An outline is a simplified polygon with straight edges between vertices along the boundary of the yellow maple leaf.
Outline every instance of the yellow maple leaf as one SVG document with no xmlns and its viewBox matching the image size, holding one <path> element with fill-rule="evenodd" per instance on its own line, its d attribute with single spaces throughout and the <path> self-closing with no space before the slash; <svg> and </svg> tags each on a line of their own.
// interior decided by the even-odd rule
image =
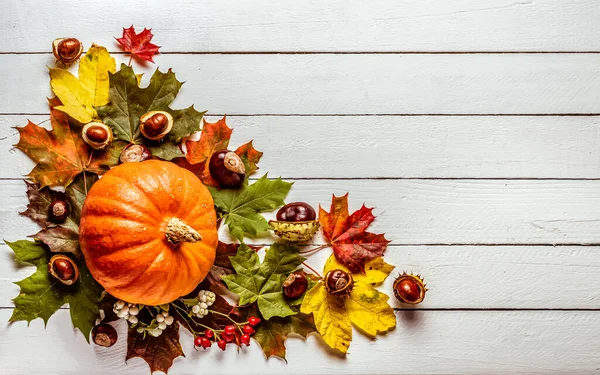
<svg viewBox="0 0 600 375">
<path fill-rule="evenodd" d="M 50 68 L 51 86 L 54 93 L 60 100 L 62 105 L 55 108 L 67 114 L 81 123 L 86 124 L 98 117 L 94 107 L 105 105 L 109 102 L 109 72 L 113 74 L 116 70 L 116 65 L 115 61 L 104 47 L 93 45 L 81 59 L 79 65 L 78 78 L 65 69 L 55 68 Z"/>
<path fill-rule="evenodd" d="M 325 342 L 331 347 L 346 353 L 352 339 L 352 324 L 370 337 L 375 337 L 378 333 L 383 333 L 396 326 L 396 321 L 394 312 L 387 302 L 390 297 L 372 287 L 382 283 L 395 267 L 384 262 L 382 258 L 377 258 L 365 264 L 365 274 L 352 274 L 354 285 L 349 295 L 344 297 L 335 296 L 328 293 L 322 281 L 306 293 L 301 308 L 301 312 L 307 314 L 313 314 L 316 327 Z M 349 270 L 339 263 L 333 255 L 327 260 L 324 269 L 324 274 L 335 269 Z"/>
</svg>

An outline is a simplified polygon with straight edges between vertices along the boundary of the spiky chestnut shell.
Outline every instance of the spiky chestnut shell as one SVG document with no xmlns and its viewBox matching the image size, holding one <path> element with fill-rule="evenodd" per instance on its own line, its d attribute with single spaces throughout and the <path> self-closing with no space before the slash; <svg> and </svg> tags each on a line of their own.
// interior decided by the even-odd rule
<svg viewBox="0 0 600 375">
<path fill-rule="evenodd" d="M 77 266 L 73 260 L 67 256 L 59 254 L 53 256 L 50 260 L 48 264 L 48 270 L 49 274 L 65 285 L 71 285 L 76 282 L 79 277 L 79 271 Z"/>
<path fill-rule="evenodd" d="M 291 242 L 304 242 L 310 240 L 318 230 L 320 225 L 316 218 L 316 212 L 311 206 L 304 202 L 294 202 L 285 205 L 277 212 L 276 216 L 277 220 L 273 220 L 269 222 L 270 227 L 278 237 Z"/>
<path fill-rule="evenodd" d="M 53 53 L 56 59 L 62 63 L 67 64 L 73 63 L 79 58 L 83 51 L 83 46 L 81 42 L 75 38 L 58 38 L 53 41 L 52 45 Z"/>
<path fill-rule="evenodd" d="M 410 274 L 405 272 L 397 277 L 393 285 L 394 295 L 401 302 L 409 304 L 416 304 L 420 303 L 424 300 L 427 289 L 423 279 L 418 275 Z"/>
</svg>

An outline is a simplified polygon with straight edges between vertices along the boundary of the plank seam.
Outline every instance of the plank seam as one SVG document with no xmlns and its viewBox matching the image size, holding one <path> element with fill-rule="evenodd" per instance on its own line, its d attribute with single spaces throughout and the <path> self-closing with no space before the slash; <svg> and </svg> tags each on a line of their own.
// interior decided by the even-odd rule
<svg viewBox="0 0 600 375">
<path fill-rule="evenodd" d="M 536 55 L 541 54 L 600 54 L 600 51 L 594 50 L 578 51 L 574 50 L 554 51 L 537 51 L 533 50 L 521 51 L 496 51 L 492 50 L 476 51 L 395 51 L 391 50 L 381 51 L 303 51 L 279 51 L 275 50 L 265 51 L 247 51 L 240 50 L 236 51 L 171 51 L 159 52 L 159 55 L 491 55 L 500 54 L 504 55 L 509 54 L 519 55 L 530 54 Z M 52 51 L 0 51 L 0 55 L 52 55 Z M 109 51 L 110 54 L 119 55 L 127 55 L 129 52 L 119 51 Z"/>
<path fill-rule="evenodd" d="M 280 113 L 233 114 L 212 113 L 208 113 L 204 115 L 208 117 L 212 116 L 219 117 L 225 116 L 232 117 L 599 117 L 600 113 L 372 113 L 350 114 L 308 114 L 294 113 L 290 114 Z M 6 112 L 0 112 L 0 116 L 49 116 L 49 113 Z"/>
</svg>

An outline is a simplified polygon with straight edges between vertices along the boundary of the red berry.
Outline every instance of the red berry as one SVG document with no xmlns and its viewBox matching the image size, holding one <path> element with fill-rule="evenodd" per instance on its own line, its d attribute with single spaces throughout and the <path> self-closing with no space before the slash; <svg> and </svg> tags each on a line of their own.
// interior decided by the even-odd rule
<svg viewBox="0 0 600 375">
<path fill-rule="evenodd" d="M 226 348 L 226 344 L 227 344 L 225 340 L 219 340 L 217 343 L 218 347 L 222 350 L 224 351 Z"/>
<path fill-rule="evenodd" d="M 204 333 L 205 336 L 210 339 L 214 337 L 214 331 L 210 330 L 206 330 Z"/>
<path fill-rule="evenodd" d="M 247 346 L 251 345 L 250 344 L 250 335 L 248 334 L 244 334 L 243 336 L 242 334 L 240 341 Z"/>
<path fill-rule="evenodd" d="M 228 335 L 232 335 L 234 334 L 236 329 L 235 326 L 231 325 L 229 325 L 224 328 L 224 333 Z"/>
<path fill-rule="evenodd" d="M 198 336 L 196 338 L 195 336 L 194 342 L 194 346 L 197 347 L 202 345 L 202 338 L 204 337 Z"/>
<path fill-rule="evenodd" d="M 235 337 L 235 335 L 230 335 L 225 332 L 221 334 L 221 337 L 224 341 L 229 342 L 233 341 Z"/>
<path fill-rule="evenodd" d="M 202 337 L 201 340 L 201 346 L 205 349 L 209 348 L 211 346 L 211 342 L 208 338 L 204 337 Z"/>
<path fill-rule="evenodd" d="M 260 324 L 261 320 L 260 318 L 253 316 L 252 316 L 248 318 L 248 322 L 250 325 L 251 326 L 258 326 L 256 325 Z"/>
<path fill-rule="evenodd" d="M 244 333 L 248 335 L 251 335 L 256 332 L 255 331 L 250 325 L 244 325 L 242 329 Z"/>
</svg>

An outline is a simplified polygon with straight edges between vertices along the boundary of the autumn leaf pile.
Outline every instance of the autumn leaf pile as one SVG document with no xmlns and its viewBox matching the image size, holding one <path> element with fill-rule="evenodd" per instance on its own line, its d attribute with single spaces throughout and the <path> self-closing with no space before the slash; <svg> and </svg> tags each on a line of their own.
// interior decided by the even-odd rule
<svg viewBox="0 0 600 375">
<path fill-rule="evenodd" d="M 36 266 L 35 273 L 16 284 L 22 289 L 14 301 L 16 307 L 10 321 L 42 319 L 46 322 L 63 304 L 69 304 L 73 325 L 89 340 L 90 332 L 103 308 L 105 323 L 117 319 L 106 307 L 114 301 L 91 276 L 80 253 L 78 237 L 80 211 L 88 191 L 101 175 L 119 163 L 119 156 L 125 147 L 132 144 L 143 144 L 151 150 L 153 158 L 170 161 L 195 173 L 211 191 L 220 223 L 238 243 L 219 242 L 216 260 L 206 280 L 195 289 L 228 290 L 238 297 L 235 308 L 219 295 L 212 309 L 216 312 L 199 319 L 192 319 L 179 312 L 199 301 L 188 296 L 169 304 L 177 322 L 160 337 L 142 336 L 133 328 L 129 328 L 126 358 L 140 357 L 147 361 L 152 371 L 167 371 L 176 357 L 184 355 L 179 340 L 180 326 L 196 335 L 202 328 L 223 329 L 232 319 L 242 321 L 249 316 L 259 316 L 262 320 L 254 337 L 267 356 L 286 357 L 285 339 L 291 335 L 319 334 L 327 345 L 345 354 L 349 349 L 353 334 L 352 326 L 372 338 L 393 328 L 396 324 L 394 312 L 388 303 L 388 296 L 376 289 L 395 268 L 381 259 L 389 241 L 382 235 L 366 231 L 375 219 L 371 209 L 364 206 L 351 214 L 348 210 L 348 195 L 333 198 L 329 212 L 319 206 L 318 220 L 326 243 L 317 248 L 332 252 L 323 269 L 323 275 L 336 268 L 352 274 L 355 284 L 348 296 L 341 297 L 330 294 L 320 273 L 310 271 L 303 266 L 308 245 L 279 240 L 265 249 L 245 244 L 246 240 L 271 236 L 269 224 L 263 214 L 276 210 L 284 205 L 293 183 L 266 176 L 249 179 L 238 189 L 221 189 L 209 172 L 208 161 L 215 152 L 231 148 L 242 159 L 248 176 L 257 171 L 262 154 L 254 148 L 252 140 L 233 149 L 229 143 L 232 132 L 224 118 L 212 123 L 203 119 L 203 114 L 192 107 L 177 110 L 170 107 L 183 85 L 172 71 L 162 72 L 157 69 L 143 88 L 140 77 L 132 67 L 124 64 L 119 67 L 104 47 L 92 45 L 81 58 L 76 76 L 66 69 L 49 68 L 50 84 L 55 97 L 49 100 L 51 130 L 30 122 L 19 128 L 20 139 L 16 147 L 28 155 L 37 164 L 27 176 L 26 185 L 29 204 L 23 214 L 41 227 L 31 241 L 6 242 L 15 253 L 15 260 Z M 48 259 L 55 253 L 69 254 L 79 267 L 81 277 L 74 287 L 66 287 L 48 276 Z M 141 136 L 139 118 L 149 111 L 164 111 L 173 116 L 173 128 L 162 141 L 152 141 Z M 159 49 L 149 41 L 153 36 L 148 29 L 137 35 L 131 27 L 117 41 L 133 56 L 149 61 Z M 82 126 L 92 121 L 102 122 L 111 128 L 115 139 L 105 150 L 92 150 L 81 137 Z M 284 282 L 290 273 L 300 270 L 310 277 L 309 289 L 299 299 L 287 300 L 282 291 Z M 72 209 L 67 219 L 60 225 L 48 219 L 48 206 L 58 197 L 67 200 Z M 199 138 L 189 138 L 200 131 Z M 51 189 L 58 186 L 64 190 Z"/>
</svg>

